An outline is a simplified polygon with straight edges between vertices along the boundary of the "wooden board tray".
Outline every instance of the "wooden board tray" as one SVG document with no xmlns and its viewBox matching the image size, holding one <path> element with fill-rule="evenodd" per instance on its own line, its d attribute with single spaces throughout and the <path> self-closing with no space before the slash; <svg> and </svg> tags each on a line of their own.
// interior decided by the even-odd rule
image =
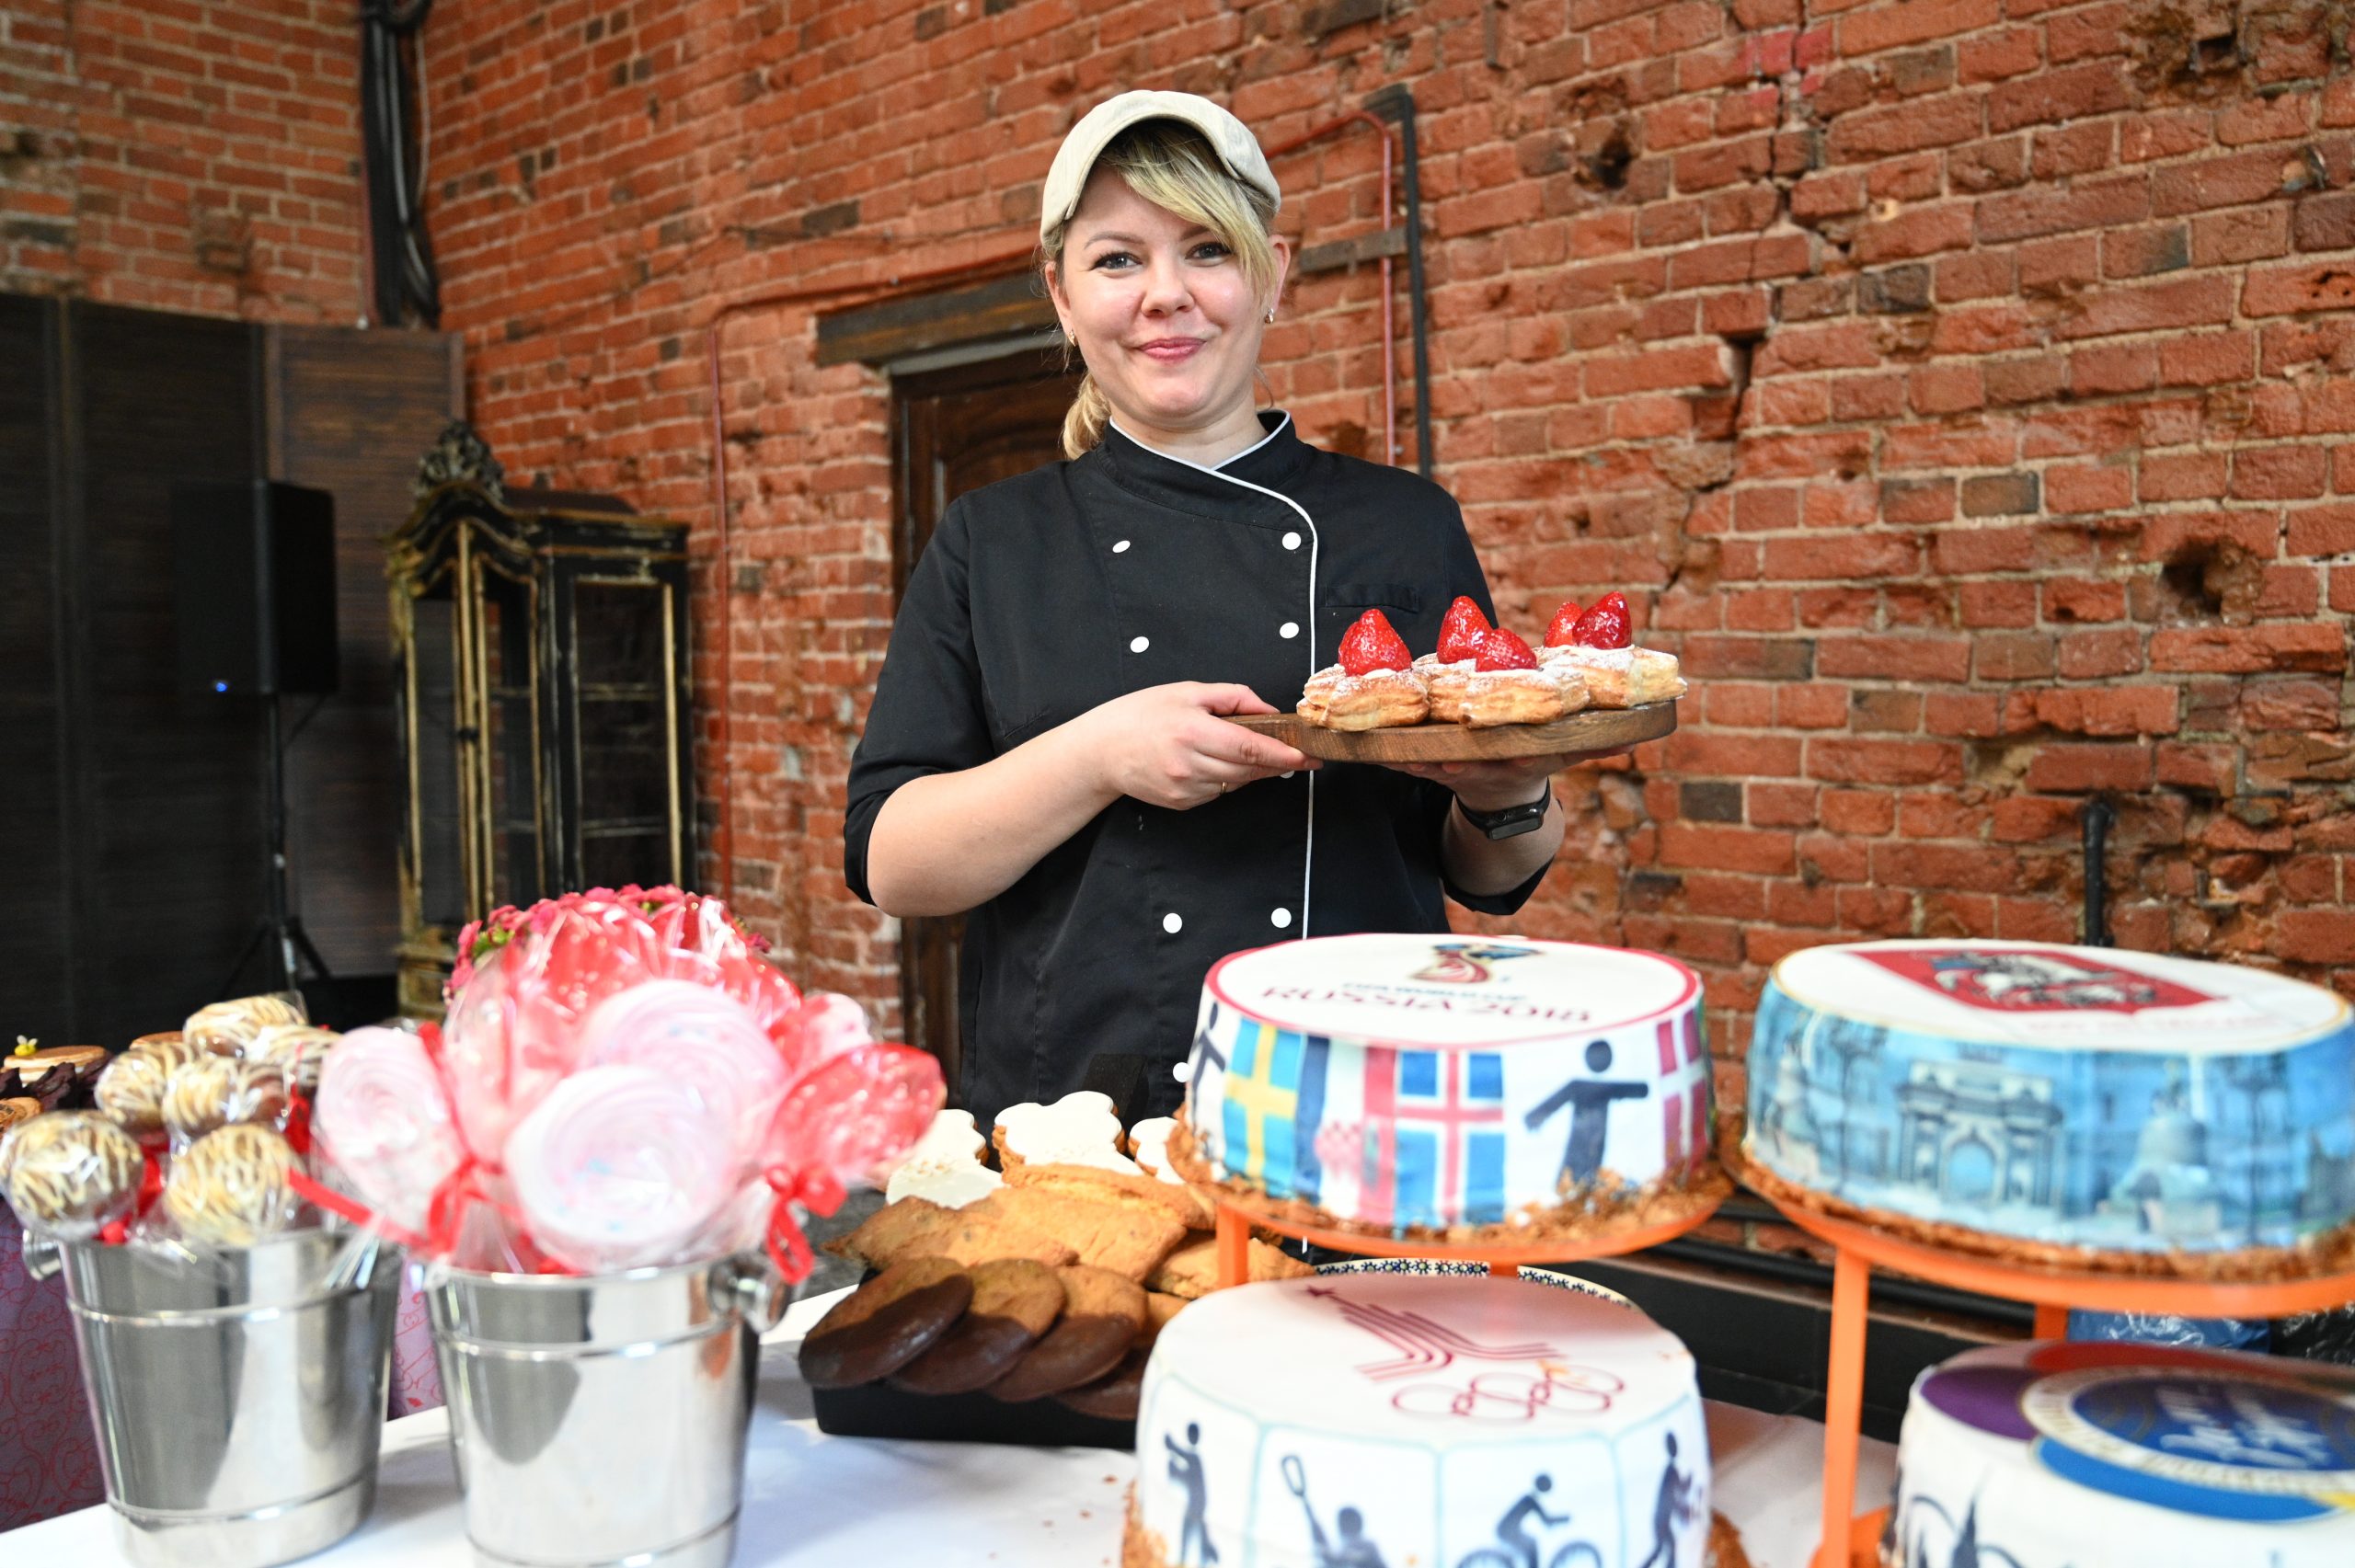
<svg viewBox="0 0 2355 1568">
<path fill-rule="evenodd" d="M 1380 763 L 1488 761 L 1607 750 L 1666 736 L 1677 727 L 1676 701 L 1626 709 L 1590 709 L 1550 723 L 1476 728 L 1453 723 L 1433 723 L 1362 731 L 1338 731 L 1311 725 L 1294 714 L 1230 716 L 1230 721 L 1281 740 L 1307 755 L 1326 761 Z"/>
</svg>

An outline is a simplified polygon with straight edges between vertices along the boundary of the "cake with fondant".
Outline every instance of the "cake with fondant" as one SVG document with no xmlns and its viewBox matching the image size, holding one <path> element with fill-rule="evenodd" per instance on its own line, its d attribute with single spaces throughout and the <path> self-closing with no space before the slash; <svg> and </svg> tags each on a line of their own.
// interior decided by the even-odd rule
<svg viewBox="0 0 2355 1568">
<path fill-rule="evenodd" d="M 2345 1368 L 2231 1352 L 2108 1342 L 2039 1342 L 1974 1349 L 1924 1372 L 1914 1385 L 1901 1433 L 1898 1490 L 1881 1546 L 1886 1568 L 1947 1568 L 1965 1563 L 2004 1568 L 2216 1568 L 2228 1563 L 2276 1568 L 2338 1568 L 2355 1560 L 2355 1377 Z"/>
<path fill-rule="evenodd" d="M 1291 942 L 1227 956 L 1205 979 L 1182 1119 L 1169 1144 L 1170 1161 L 1189 1179 L 1219 1183 L 1239 1200 L 1283 1211 L 1274 1217 L 1373 1235 L 1538 1241 L 1670 1220 L 1715 1202 L 1725 1185 L 1711 1159 L 1710 1078 L 1698 978 L 1682 963 L 1655 954 L 1524 938 L 1367 933 Z"/>
<path fill-rule="evenodd" d="M 1520 1568 L 1532 1562 L 1556 1568 L 1701 1567 L 1710 1529 L 1708 1448 L 1692 1358 L 1679 1341 L 1633 1308 L 1603 1295 L 1524 1278 L 1438 1276 L 1375 1268 L 1225 1290 L 1196 1303 L 1161 1330 L 1143 1376 L 1137 1430 L 1139 1473 L 1123 1539 L 1122 1568 Z"/>
<path fill-rule="evenodd" d="M 2245 967 L 2120 951 L 2014 942 L 1903 941 L 1809 948 L 1780 960 L 1763 992 L 1748 1058 L 1745 1176 L 1771 1195 L 1924 1239 L 2025 1261 L 2222 1276 L 2258 1276 L 2329 1261 L 2355 1242 L 2355 1025 L 2345 1000 L 2317 987 Z"/>
</svg>

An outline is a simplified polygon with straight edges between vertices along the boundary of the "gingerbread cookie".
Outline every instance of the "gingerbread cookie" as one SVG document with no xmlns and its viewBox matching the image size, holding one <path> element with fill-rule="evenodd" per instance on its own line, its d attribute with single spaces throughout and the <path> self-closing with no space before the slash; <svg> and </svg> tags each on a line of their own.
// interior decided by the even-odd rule
<svg viewBox="0 0 2355 1568">
<path fill-rule="evenodd" d="M 1007 1107 L 996 1119 L 992 1138 L 1002 1167 L 1008 1171 L 1028 1162 L 1094 1165 L 1136 1174 L 1139 1168 L 1118 1150 L 1123 1134 L 1110 1097 L 1096 1091 L 1079 1091 L 1066 1095 L 1051 1105 L 1027 1102 Z"/>
<path fill-rule="evenodd" d="M 883 1270 L 835 1305 L 811 1330 L 801 1345 L 799 1364 L 803 1378 L 811 1388 L 846 1388 L 886 1377 L 910 1363 L 948 1331 L 966 1310 L 973 1296 L 972 1278 L 952 1260 L 935 1255 L 911 1258 Z"/>
<path fill-rule="evenodd" d="M 1140 1284 L 1185 1239 L 1189 1225 L 1164 1208 L 1126 1204 L 1100 1189 L 1086 1194 L 1032 1185 L 1011 1185 L 959 1213 L 1055 1238 L 1074 1249 L 1077 1263 L 1107 1269 Z"/>
<path fill-rule="evenodd" d="M 1188 1299 L 1199 1299 L 1220 1287 L 1215 1237 L 1205 1235 L 1178 1248 L 1144 1281 L 1151 1290 Z M 1248 1276 L 1250 1282 L 1303 1277 L 1315 1272 L 1311 1266 L 1255 1238 L 1248 1246 Z"/>
<path fill-rule="evenodd" d="M 1082 1265 L 1058 1270 L 1066 1297 L 1063 1315 L 1050 1333 L 1029 1350 L 988 1391 L 995 1397 L 1012 1403 L 1044 1397 L 1109 1375 L 1133 1345 L 1146 1322 L 1145 1293 L 1135 1283 L 1108 1270 Z"/>
<path fill-rule="evenodd" d="M 959 1208 L 985 1197 L 1003 1185 L 1003 1178 L 982 1162 L 986 1143 L 969 1111 L 945 1109 L 937 1113 L 931 1127 L 891 1171 L 885 1188 L 887 1203 L 916 1196 L 948 1208 Z"/>
<path fill-rule="evenodd" d="M 1215 1211 L 1207 1198 L 1181 1182 L 1173 1183 L 1150 1176 L 1133 1176 L 1096 1167 L 1056 1164 L 1026 1164 L 1010 1173 L 1009 1183 L 1018 1190 L 1037 1190 L 1175 1219 L 1186 1229 L 1208 1229 L 1215 1222 Z"/>
<path fill-rule="evenodd" d="M 972 1299 L 963 1316 L 938 1340 L 890 1379 L 893 1386 L 911 1392 L 941 1395 L 974 1391 L 1000 1379 L 1051 1327 L 1064 1308 L 1065 1293 L 1055 1270 L 1028 1259 L 1000 1259 L 981 1264 L 968 1271 L 972 1283 Z"/>
<path fill-rule="evenodd" d="M 826 1251 L 880 1269 L 908 1258 L 936 1254 L 968 1265 L 1003 1257 L 1023 1257 L 1051 1265 L 1077 1262 L 1079 1253 L 1063 1240 L 990 1207 L 1000 1194 L 960 1209 L 949 1209 L 918 1196 L 885 1206 L 849 1232 L 826 1244 Z"/>
</svg>

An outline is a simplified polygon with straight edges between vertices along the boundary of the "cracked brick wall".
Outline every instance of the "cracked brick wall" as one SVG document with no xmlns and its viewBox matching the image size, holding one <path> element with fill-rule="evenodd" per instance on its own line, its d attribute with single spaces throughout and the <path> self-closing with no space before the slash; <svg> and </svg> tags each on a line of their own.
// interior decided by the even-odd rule
<svg viewBox="0 0 2355 1568">
<path fill-rule="evenodd" d="M 842 778 L 889 627 L 889 383 L 875 370 L 814 363 L 812 300 L 737 317 L 722 368 L 733 529 L 725 584 L 713 573 L 704 334 L 719 303 L 790 286 L 870 298 L 911 275 L 1022 248 L 1050 154 L 1077 111 L 1122 86 L 1178 86 L 1221 97 L 1273 144 L 1403 83 L 1420 105 L 1436 473 L 1462 500 L 1508 617 L 1534 632 L 1561 597 L 1626 589 L 1650 642 L 1680 651 L 1696 683 L 1680 733 L 1621 767 L 1565 779 L 1575 842 L 1522 923 L 1533 932 L 1662 948 L 1705 972 L 1730 1093 L 1763 967 L 1798 945 L 1883 934 L 2074 938 L 2084 893 L 2079 813 L 2095 797 L 2116 806 L 2108 887 L 2120 941 L 2276 967 L 2355 992 L 2347 634 L 2355 588 L 2355 99 L 2347 6 L 2332 0 L 1375 0 L 1308 6 L 1219 0 L 966 0 L 874 5 L 472 0 L 426 28 L 431 221 L 477 419 L 514 475 L 612 491 L 695 523 L 706 790 L 721 775 L 712 709 L 728 704 L 739 901 L 799 977 L 893 1007 L 895 929 L 840 888 Z M 1370 269 L 1302 280 L 1269 340 L 1269 383 L 1315 441 L 1378 452 L 1378 302 Z M 1310 243 L 1359 236 L 1379 223 L 1372 139 L 1352 134 L 1281 161 L 1287 231 Z M 730 595 L 733 684 L 718 689 L 714 611 Z"/>
<path fill-rule="evenodd" d="M 365 311 L 355 8 L 344 0 L 7 0 L 0 6 L 0 292 L 70 294 L 112 303 L 259 320 L 350 324 Z"/>
</svg>

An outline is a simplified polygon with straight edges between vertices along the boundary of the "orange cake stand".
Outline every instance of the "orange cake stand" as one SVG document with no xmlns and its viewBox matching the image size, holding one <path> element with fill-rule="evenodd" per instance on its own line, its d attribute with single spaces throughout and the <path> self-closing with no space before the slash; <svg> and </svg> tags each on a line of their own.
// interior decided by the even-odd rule
<svg viewBox="0 0 2355 1568">
<path fill-rule="evenodd" d="M 1825 1416 L 1826 1436 L 1821 1532 L 1813 1568 L 1878 1568 L 1878 1541 L 1886 1509 L 1852 1516 L 1860 1435 L 1863 1369 L 1869 1276 L 1875 1265 L 1948 1287 L 2034 1304 L 2037 1338 L 2064 1338 L 2070 1308 L 2122 1312 L 2158 1312 L 2197 1317 L 2270 1318 L 2340 1306 L 2355 1300 L 2355 1272 L 2266 1282 L 2210 1281 L 2038 1266 L 1949 1252 L 1770 1197 L 1786 1220 L 1836 1248 Z"/>
<path fill-rule="evenodd" d="M 1492 1275 L 1512 1276 L 1522 1265 L 1571 1263 L 1622 1254 L 1669 1241 L 1695 1229 L 1716 1212 L 1725 1195 L 1696 1200 L 1689 1211 L 1664 1221 L 1603 1231 L 1597 1235 L 1527 1245 L 1459 1245 L 1438 1241 L 1382 1237 L 1306 1224 L 1279 1217 L 1251 1201 L 1223 1193 L 1219 1194 L 1216 1225 L 1218 1269 L 1222 1288 L 1246 1283 L 1248 1276 L 1248 1242 L 1254 1230 L 1269 1230 L 1337 1251 L 1369 1256 L 1485 1263 Z"/>
</svg>

